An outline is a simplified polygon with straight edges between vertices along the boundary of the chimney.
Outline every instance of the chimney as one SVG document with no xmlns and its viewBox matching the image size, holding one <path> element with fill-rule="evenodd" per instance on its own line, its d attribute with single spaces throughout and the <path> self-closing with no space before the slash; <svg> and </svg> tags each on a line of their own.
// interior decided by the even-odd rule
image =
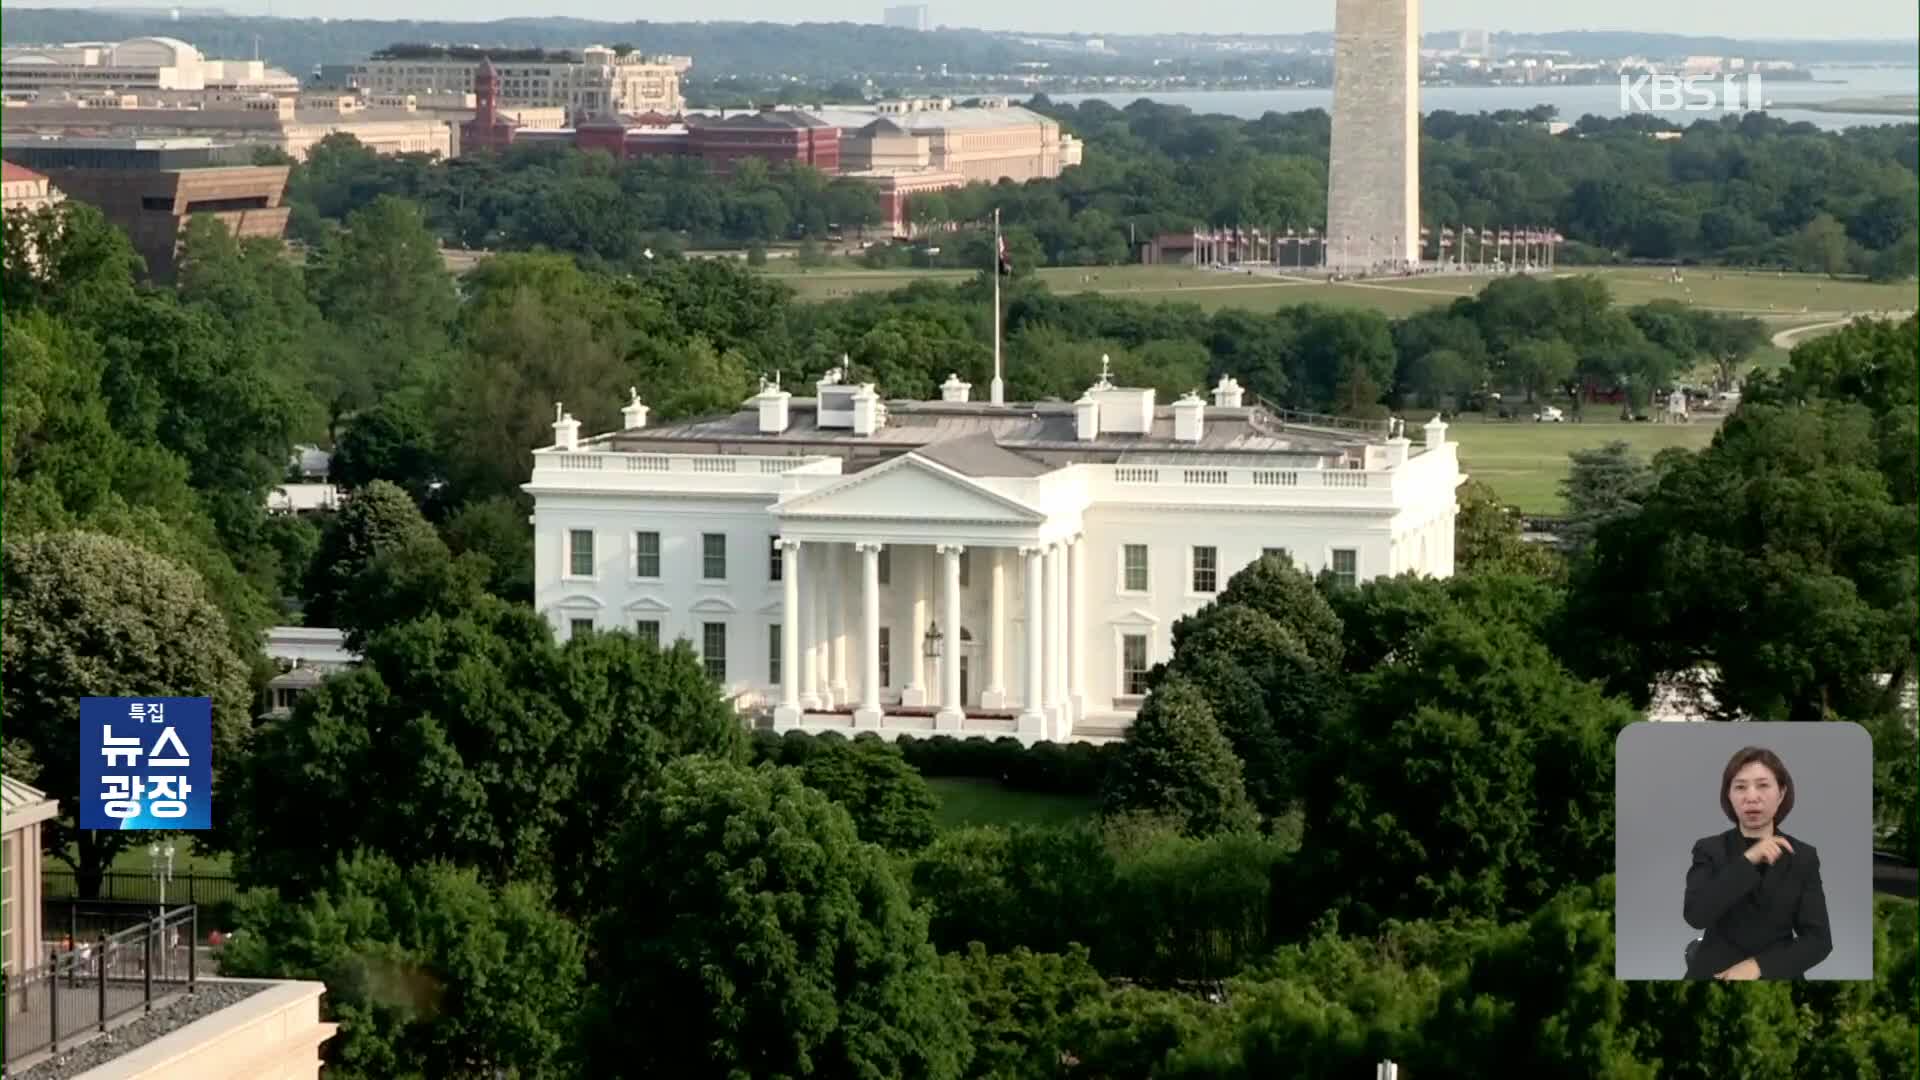
<svg viewBox="0 0 1920 1080">
<path fill-rule="evenodd" d="M 1243 388 L 1230 375 L 1222 375 L 1213 392 L 1214 406 L 1221 408 L 1243 408 Z"/>
<path fill-rule="evenodd" d="M 860 436 L 871 436 L 883 422 L 879 399 L 872 384 L 864 384 L 853 394 L 853 434 Z"/>
<path fill-rule="evenodd" d="M 624 430 L 633 430 L 645 427 L 647 415 L 649 410 L 640 400 L 637 393 L 637 388 L 630 387 L 630 395 L 631 399 L 628 405 L 623 408 L 622 413 Z"/>
<path fill-rule="evenodd" d="M 792 394 L 781 389 L 776 377 L 775 381 L 761 380 L 761 389 L 754 399 L 758 408 L 759 430 L 761 434 L 780 434 L 786 430 L 789 422 L 789 404 Z"/>
<path fill-rule="evenodd" d="M 1100 433 L 1099 414 L 1099 403 L 1087 392 L 1075 404 L 1077 438 L 1081 441 L 1091 441 L 1097 439 Z"/>
<path fill-rule="evenodd" d="M 1195 392 L 1190 392 L 1173 405 L 1174 419 L 1174 439 L 1180 442 L 1197 443 L 1203 438 L 1205 403 Z"/>
<path fill-rule="evenodd" d="M 1426 435 L 1426 447 L 1430 450 L 1447 442 L 1446 433 L 1448 426 L 1437 413 L 1434 418 L 1426 424 L 1424 428 Z"/>
<path fill-rule="evenodd" d="M 970 390 L 971 384 L 958 379 L 957 374 L 951 372 L 948 379 L 941 387 L 942 397 L 943 402 L 968 402 L 970 398 Z"/>
<path fill-rule="evenodd" d="M 564 451 L 573 451 L 579 448 L 579 422 L 569 414 L 565 413 L 560 402 L 555 402 L 556 421 L 552 424 L 555 434 L 555 446 Z"/>
</svg>

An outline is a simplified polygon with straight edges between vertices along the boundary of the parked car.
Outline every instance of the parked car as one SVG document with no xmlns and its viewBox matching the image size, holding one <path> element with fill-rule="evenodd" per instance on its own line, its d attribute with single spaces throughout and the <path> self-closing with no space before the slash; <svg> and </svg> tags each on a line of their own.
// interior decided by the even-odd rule
<svg viewBox="0 0 1920 1080">
<path fill-rule="evenodd" d="M 1546 406 L 1534 414 L 1534 421 L 1539 422 L 1565 423 L 1565 417 L 1563 411 L 1557 407 L 1551 406 Z"/>
</svg>

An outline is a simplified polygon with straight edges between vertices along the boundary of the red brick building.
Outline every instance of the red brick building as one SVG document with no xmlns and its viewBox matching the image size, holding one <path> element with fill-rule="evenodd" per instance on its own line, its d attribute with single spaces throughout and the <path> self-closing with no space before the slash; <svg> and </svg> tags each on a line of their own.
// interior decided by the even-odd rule
<svg viewBox="0 0 1920 1080">
<path fill-rule="evenodd" d="M 833 176 L 840 172 L 839 129 L 807 114 L 789 110 L 777 111 L 769 107 L 755 113 L 744 113 L 733 116 L 696 116 L 688 118 L 690 152 L 723 176 L 731 172 L 735 161 L 755 157 L 771 165 L 780 163 L 803 164 Z"/>
<path fill-rule="evenodd" d="M 460 125 L 460 148 L 462 153 L 478 151 L 502 151 L 514 141 L 519 126 L 515 122 L 499 115 L 498 108 L 499 92 L 499 77 L 490 60 L 483 58 L 475 74 L 474 84 L 476 116 Z"/>
</svg>

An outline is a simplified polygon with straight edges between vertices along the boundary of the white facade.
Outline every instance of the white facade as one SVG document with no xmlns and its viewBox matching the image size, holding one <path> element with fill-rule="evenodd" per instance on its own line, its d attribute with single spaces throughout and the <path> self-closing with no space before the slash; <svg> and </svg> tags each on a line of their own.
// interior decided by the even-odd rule
<svg viewBox="0 0 1920 1080">
<path fill-rule="evenodd" d="M 299 90 L 298 78 L 256 60 L 212 60 L 179 38 L 145 37 L 114 43 L 97 42 L 11 46 L 0 51 L 0 84 L 9 96 L 51 90 L 121 91 L 126 90 L 247 90 L 261 92 L 290 93 Z"/>
<path fill-rule="evenodd" d="M 772 709 L 775 729 L 1014 735 L 1026 743 L 1121 736 L 1138 707 L 1145 670 L 1169 657 L 1171 625 L 1208 604 L 1235 573 L 1267 552 L 1283 550 L 1310 573 L 1329 568 L 1359 580 L 1409 571 L 1450 576 L 1458 457 L 1437 419 L 1418 452 L 1407 439 L 1284 421 L 1266 409 L 1241 407 L 1239 386 L 1224 378 L 1211 405 L 1192 395 L 1171 407 L 1156 405 L 1153 390 L 1114 388 L 1103 379 L 1076 403 L 990 405 L 970 401 L 968 385 L 950 378 L 942 402 L 881 402 L 870 386 L 841 384 L 833 372 L 810 400 L 770 386 L 734 415 L 646 428 L 644 406 L 629 405 L 626 430 L 582 441 L 570 415 L 556 421 L 556 445 L 534 452 L 536 604 L 561 635 L 618 629 L 690 641 L 743 709 Z M 925 655 L 937 629 L 940 658 Z"/>
<path fill-rule="evenodd" d="M 578 60 L 497 60 L 494 67 L 499 80 L 498 105 L 504 110 L 519 108 L 565 108 L 574 120 L 650 112 L 677 115 L 685 108 L 680 86 L 686 58 L 650 57 L 637 53 L 619 53 L 603 45 L 582 49 Z M 432 95 L 472 92 L 481 61 L 477 58 L 428 57 L 374 58 L 356 66 L 353 82 L 357 88 L 376 95 Z"/>
</svg>

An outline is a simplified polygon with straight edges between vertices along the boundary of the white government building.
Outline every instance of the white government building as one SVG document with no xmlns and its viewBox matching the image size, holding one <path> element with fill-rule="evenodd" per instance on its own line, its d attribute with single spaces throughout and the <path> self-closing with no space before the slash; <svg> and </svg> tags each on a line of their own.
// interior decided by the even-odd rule
<svg viewBox="0 0 1920 1080">
<path fill-rule="evenodd" d="M 1326 569 L 1356 581 L 1409 571 L 1451 576 L 1459 458 L 1437 417 L 1416 449 L 1395 420 L 1370 423 L 1291 415 L 1244 403 L 1240 385 L 1223 377 L 1209 403 L 1193 393 L 1166 407 L 1151 389 L 1114 388 L 1105 375 L 1076 402 L 994 404 L 970 401 L 970 385 L 950 376 L 938 401 L 882 401 L 871 384 L 847 383 L 835 369 L 804 399 L 769 383 L 738 412 L 651 427 L 638 396 L 623 411 L 624 430 L 582 439 L 579 422 L 556 405 L 555 445 L 534 451 L 535 604 L 562 636 L 621 628 L 663 642 L 685 636 L 742 709 L 771 715 L 776 730 L 1015 736 L 1024 742 L 1121 738 L 1140 705 L 1148 670 L 1169 656 L 1173 622 L 1206 606 L 1237 571 L 1265 554 L 1284 552 L 1310 573 Z"/>
</svg>

